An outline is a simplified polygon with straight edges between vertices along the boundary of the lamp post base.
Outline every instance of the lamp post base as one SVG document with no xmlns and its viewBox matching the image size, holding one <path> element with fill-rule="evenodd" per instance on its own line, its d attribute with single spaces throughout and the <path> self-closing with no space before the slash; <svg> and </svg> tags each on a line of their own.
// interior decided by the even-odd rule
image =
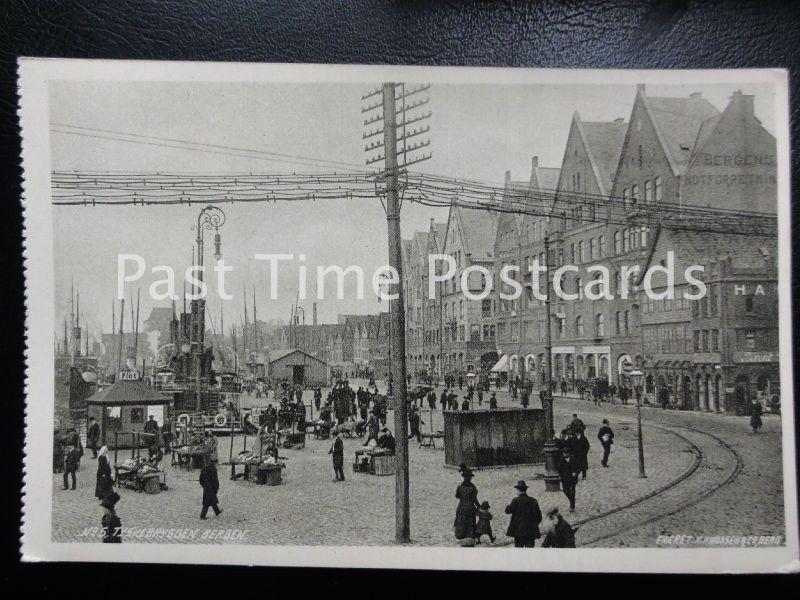
<svg viewBox="0 0 800 600">
<path fill-rule="evenodd" d="M 552 439 L 544 444 L 545 466 L 545 481 L 546 491 L 552 492 L 561 490 L 560 485 L 560 479 L 557 468 L 561 453 L 556 443 Z"/>
</svg>

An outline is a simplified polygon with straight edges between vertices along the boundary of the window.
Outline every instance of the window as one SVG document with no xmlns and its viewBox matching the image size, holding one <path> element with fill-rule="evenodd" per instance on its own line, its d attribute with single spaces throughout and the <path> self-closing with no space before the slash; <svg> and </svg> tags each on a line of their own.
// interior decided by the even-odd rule
<svg viewBox="0 0 800 600">
<path fill-rule="evenodd" d="M 659 175 L 654 178 L 654 191 L 655 201 L 659 203 L 662 199 L 663 192 L 661 178 Z"/>
<path fill-rule="evenodd" d="M 620 255 L 623 251 L 622 240 L 622 236 L 620 231 L 616 231 L 614 234 L 614 246 L 615 254 Z"/>
<path fill-rule="evenodd" d="M 700 352 L 700 331 L 698 330 L 694 330 L 694 334 L 693 338 L 694 346 L 693 348 L 694 352 Z"/>
<path fill-rule="evenodd" d="M 593 260 L 596 258 L 597 250 L 597 243 L 595 238 L 591 238 L 593 239 L 590 239 L 590 259 Z"/>
<path fill-rule="evenodd" d="M 578 315 L 575 319 L 575 333 L 576 337 L 584 337 L 584 325 L 582 316 Z"/>
<path fill-rule="evenodd" d="M 747 313 L 751 313 L 754 312 L 754 301 L 753 296 L 747 296 L 745 300 L 745 309 Z"/>
<path fill-rule="evenodd" d="M 481 302 L 482 316 L 485 317 L 491 317 L 492 315 L 491 304 L 491 300 L 485 299 Z"/>
<path fill-rule="evenodd" d="M 745 332 L 745 348 L 748 350 L 753 350 L 756 348 L 755 339 L 755 334 L 752 332 Z"/>
<path fill-rule="evenodd" d="M 709 307 L 711 316 L 718 316 L 718 299 L 717 284 L 712 284 L 708 286 L 709 302 Z"/>
<path fill-rule="evenodd" d="M 605 337 L 604 320 L 604 314 L 600 313 L 596 315 L 595 321 L 595 325 L 596 333 L 597 337 Z"/>
<path fill-rule="evenodd" d="M 713 329 L 711 332 L 711 351 L 719 351 L 719 330 Z"/>
<path fill-rule="evenodd" d="M 564 337 L 565 335 L 566 319 L 562 317 L 557 319 L 558 323 L 557 324 L 557 329 L 559 337 Z"/>
<path fill-rule="evenodd" d="M 619 311 L 617 311 L 615 316 L 616 316 L 615 322 L 616 330 L 616 334 L 619 335 L 621 334 L 623 330 L 622 317 L 622 313 Z"/>
<path fill-rule="evenodd" d="M 583 240 L 581 240 L 578 245 L 579 258 L 579 262 L 583 263 L 584 262 L 586 261 L 585 246 L 585 244 Z"/>
<path fill-rule="evenodd" d="M 570 243 L 570 248 L 571 262 L 574 264 L 576 261 L 576 252 L 575 245 L 573 242 L 571 245 Z"/>
<path fill-rule="evenodd" d="M 624 328 L 626 333 L 628 333 L 631 329 L 630 313 L 627 309 L 625 312 L 624 310 Z"/>
<path fill-rule="evenodd" d="M 652 180 L 646 180 L 644 183 L 644 200 L 646 204 L 652 202 L 653 184 Z"/>
<path fill-rule="evenodd" d="M 641 242 L 641 248 L 647 248 L 649 241 L 649 227 L 642 227 L 641 230 L 640 240 Z"/>
<path fill-rule="evenodd" d="M 583 299 L 583 294 L 582 281 L 580 277 L 576 277 L 575 280 L 575 293 L 577 294 L 578 298 L 579 299 Z"/>
<path fill-rule="evenodd" d="M 631 192 L 630 188 L 624 188 L 623 191 L 623 205 L 626 209 L 630 204 L 631 196 L 630 192 Z"/>
<path fill-rule="evenodd" d="M 710 348 L 709 343 L 709 331 L 704 329 L 701 333 L 701 337 L 700 344 L 702 352 L 708 352 Z"/>
<path fill-rule="evenodd" d="M 634 184 L 631 189 L 631 204 L 635 206 L 637 204 L 639 195 L 638 186 L 637 184 Z"/>
</svg>

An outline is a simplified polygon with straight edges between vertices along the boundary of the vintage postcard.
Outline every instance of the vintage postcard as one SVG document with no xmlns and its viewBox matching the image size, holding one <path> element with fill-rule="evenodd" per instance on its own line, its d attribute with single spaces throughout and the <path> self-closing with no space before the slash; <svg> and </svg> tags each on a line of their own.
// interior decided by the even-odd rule
<svg viewBox="0 0 800 600">
<path fill-rule="evenodd" d="M 489 570 L 637 572 L 783 572 L 799 570 L 790 299 L 788 73 L 779 70 L 603 71 L 140 62 L 22 59 L 18 70 L 23 147 L 27 322 L 26 446 L 22 554 L 26 561 L 108 561 Z"/>
</svg>

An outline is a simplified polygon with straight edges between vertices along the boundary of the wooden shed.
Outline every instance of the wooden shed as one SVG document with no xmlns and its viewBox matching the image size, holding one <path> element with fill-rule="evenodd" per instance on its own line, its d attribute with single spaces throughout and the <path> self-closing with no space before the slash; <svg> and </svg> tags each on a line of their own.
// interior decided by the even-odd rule
<svg viewBox="0 0 800 600">
<path fill-rule="evenodd" d="M 320 358 L 298 349 L 289 349 L 270 352 L 269 359 L 268 375 L 271 380 L 278 381 L 285 380 L 291 384 L 304 387 L 323 386 L 328 385 L 329 377 L 328 364 Z"/>
<path fill-rule="evenodd" d="M 456 467 L 463 463 L 472 468 L 476 468 L 540 463 L 544 462 L 544 446 L 546 438 L 545 411 L 540 409 L 505 408 L 492 410 L 456 411 L 444 411 L 445 465 Z"/>
<path fill-rule="evenodd" d="M 150 415 L 154 415 L 155 419 L 161 427 L 165 413 L 165 408 L 171 402 L 169 397 L 149 386 L 139 378 L 131 379 L 120 378 L 115 383 L 99 391 L 87 399 L 88 416 L 95 418 L 100 427 L 100 440 L 102 444 L 114 444 L 114 432 L 137 433 L 144 431 L 144 425 Z"/>
</svg>

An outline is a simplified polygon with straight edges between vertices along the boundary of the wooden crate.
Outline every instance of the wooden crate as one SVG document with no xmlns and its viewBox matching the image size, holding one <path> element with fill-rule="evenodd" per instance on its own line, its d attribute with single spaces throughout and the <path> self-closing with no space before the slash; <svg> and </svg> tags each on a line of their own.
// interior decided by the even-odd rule
<svg viewBox="0 0 800 600">
<path fill-rule="evenodd" d="M 258 469 L 258 483 L 261 484 L 271 486 L 277 486 L 282 484 L 282 479 L 281 468 L 270 468 L 266 469 Z"/>
<path fill-rule="evenodd" d="M 386 476 L 387 475 L 395 475 L 396 462 L 395 456 L 376 456 L 373 460 L 373 474 Z"/>
</svg>

